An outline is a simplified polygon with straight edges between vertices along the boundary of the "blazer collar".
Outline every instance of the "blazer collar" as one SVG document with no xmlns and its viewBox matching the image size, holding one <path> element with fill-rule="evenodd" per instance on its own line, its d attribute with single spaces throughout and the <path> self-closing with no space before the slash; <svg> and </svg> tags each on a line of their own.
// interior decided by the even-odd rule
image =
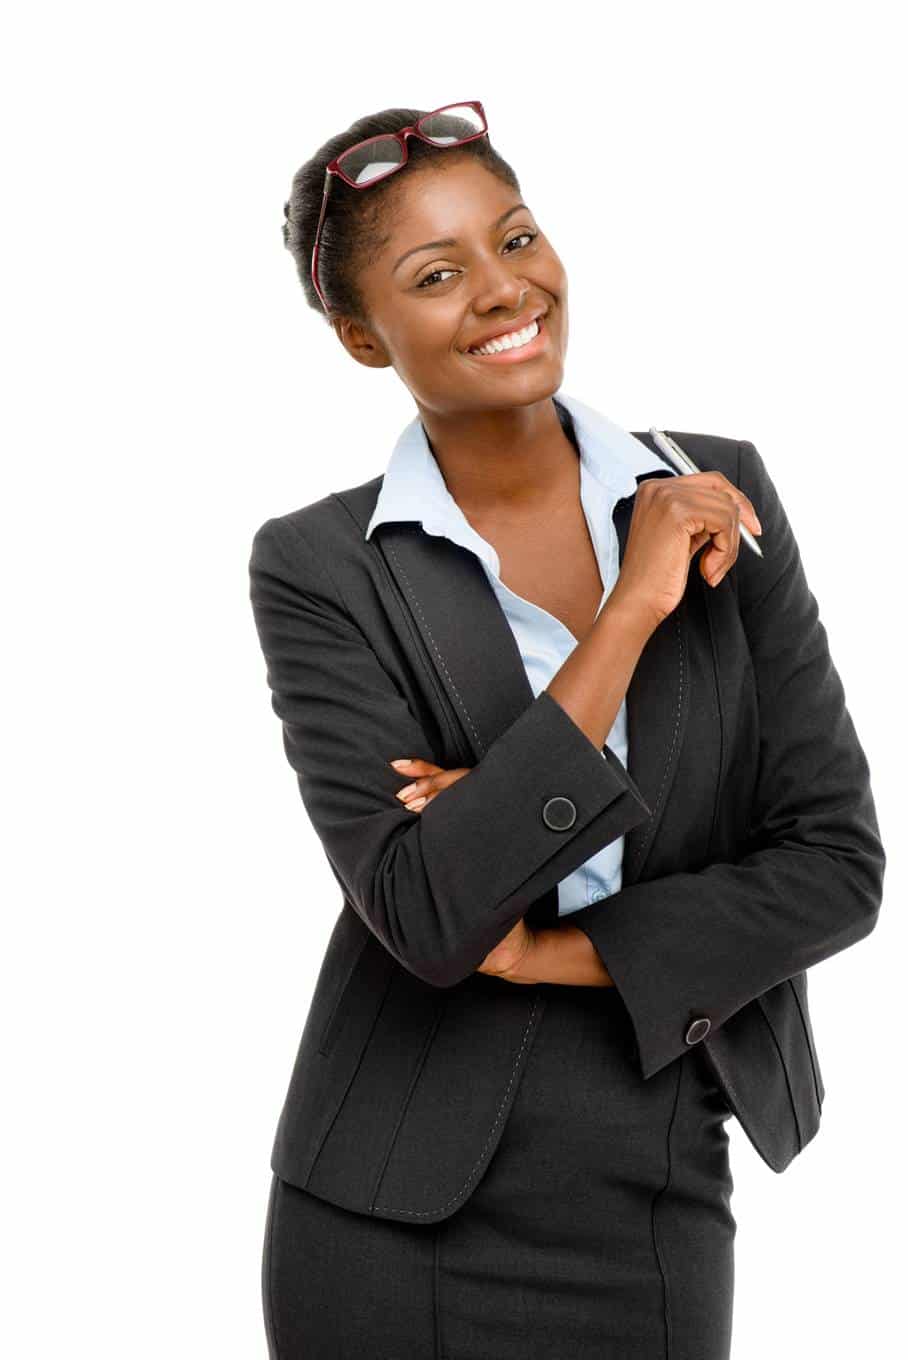
<svg viewBox="0 0 908 1360">
<path fill-rule="evenodd" d="M 366 535 L 392 573 L 450 705 L 457 715 L 468 748 L 476 762 L 534 699 L 516 640 L 476 553 L 445 537 L 433 536 L 412 519 L 385 521 L 377 534 L 380 493 Z M 636 881 L 643 869 L 659 825 L 677 765 L 688 709 L 688 632 L 686 597 L 650 636 L 635 669 L 626 696 L 628 735 L 628 772 L 651 811 L 648 819 L 625 833 L 622 885 Z M 677 475 L 660 456 L 648 434 L 626 435 L 644 446 L 648 456 L 624 482 L 626 491 L 615 504 L 614 519 L 619 545 L 619 564 L 623 559 L 636 489 L 648 477 Z"/>
</svg>

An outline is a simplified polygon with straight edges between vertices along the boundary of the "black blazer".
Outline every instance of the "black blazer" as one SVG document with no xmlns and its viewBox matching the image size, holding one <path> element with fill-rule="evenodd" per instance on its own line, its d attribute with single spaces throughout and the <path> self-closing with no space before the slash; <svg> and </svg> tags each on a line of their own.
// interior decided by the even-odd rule
<svg viewBox="0 0 908 1360">
<path fill-rule="evenodd" d="M 606 746 L 601 753 L 545 689 L 534 699 L 513 634 L 478 560 L 469 551 L 410 522 L 385 523 L 364 540 L 382 477 L 266 521 L 254 536 L 249 566 L 253 613 L 286 752 L 308 814 L 344 896 L 317 981 L 275 1137 L 270 1166 L 281 1178 L 350 1210 L 410 1222 L 440 1221 L 465 1202 L 496 1149 L 552 985 L 466 988 L 487 953 L 524 914 L 535 924 L 557 920 L 557 883 L 613 839 L 626 835 L 621 891 L 563 918 L 591 936 L 632 1018 L 642 1081 L 699 1043 L 731 1110 L 768 1166 L 781 1173 L 818 1130 L 824 1093 L 809 1013 L 805 970 L 867 936 L 879 916 L 885 863 L 867 767 L 784 508 L 757 449 L 747 441 L 674 431 L 700 469 L 719 469 L 751 498 L 761 519 L 763 560 L 742 544 L 737 562 L 714 591 L 692 561 L 684 598 L 647 641 L 627 691 L 628 768 Z M 405 781 L 387 762 L 400 755 L 474 769 L 414 816 L 394 795 Z M 614 511 L 622 557 L 634 498 L 627 496 Z M 302 910 L 323 911 L 303 881 L 298 888 Z"/>
</svg>

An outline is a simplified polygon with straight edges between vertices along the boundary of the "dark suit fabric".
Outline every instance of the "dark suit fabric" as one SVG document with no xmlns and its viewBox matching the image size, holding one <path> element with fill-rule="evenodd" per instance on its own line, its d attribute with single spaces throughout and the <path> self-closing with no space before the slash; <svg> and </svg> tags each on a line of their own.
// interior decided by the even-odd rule
<svg viewBox="0 0 908 1360">
<path fill-rule="evenodd" d="M 293 1333 L 287 1242 L 336 1232 L 362 1244 L 400 1242 L 400 1252 L 427 1250 L 414 1228 L 437 1224 L 453 1281 L 458 1275 L 456 1245 L 481 1223 L 479 1256 L 492 1249 L 495 1227 L 487 1205 L 536 1206 L 535 1227 L 546 1241 L 551 1204 L 537 1197 L 546 1172 L 556 1177 L 558 1203 L 573 1204 L 578 1184 L 597 1175 L 605 1292 L 621 1277 L 619 1244 L 606 1211 L 624 1182 L 637 1207 L 630 1231 L 645 1235 L 653 1182 L 633 1160 L 634 1139 L 651 1159 L 666 1151 L 665 1098 L 672 1088 L 694 1097 L 694 1073 L 717 1091 L 769 1168 L 783 1172 L 819 1129 L 824 1089 L 808 1005 L 806 970 L 871 933 L 880 909 L 885 860 L 865 761 L 787 515 L 761 456 L 749 442 L 671 431 L 701 469 L 717 468 L 752 498 L 763 525 L 762 560 L 742 545 L 737 562 L 716 591 L 705 585 L 694 558 L 682 602 L 648 639 L 627 691 L 628 755 L 626 768 L 606 744 L 601 753 L 545 689 L 534 699 L 513 634 L 474 554 L 409 522 L 383 524 L 364 541 L 381 478 L 265 522 L 255 535 L 250 562 L 251 601 L 285 753 L 343 899 L 309 1009 L 271 1153 L 277 1188 L 277 1313 Z M 587 932 L 616 982 L 614 990 L 477 983 L 476 968 L 519 918 L 554 923 L 559 881 L 620 835 L 626 836 L 621 890 L 563 919 Z M 714 1316 L 722 1319 L 727 1276 L 726 1170 L 716 1126 L 706 1121 L 704 1139 L 673 1144 L 671 1179 L 696 1185 L 663 1220 L 671 1242 L 663 1269 L 686 1283 L 680 1301 L 699 1254 Z M 406 782 L 387 762 L 401 755 L 472 770 L 414 817 L 393 795 Z M 534 1250 L 532 1227 L 514 1252 L 559 1318 L 572 1284 L 559 1278 L 558 1251 Z M 453 1312 L 451 1357 L 486 1354 L 467 1317 Z M 622 1068 L 605 1023 L 601 1066 L 588 1050 L 598 1017 L 623 1020 Z M 596 1124 L 611 1092 L 630 1118 L 598 1147 Z M 606 1303 L 583 1291 L 580 1326 L 610 1335 Z M 577 816 L 569 828 L 550 827 L 542 810 L 554 796 L 571 800 Z M 649 1349 L 620 1354 L 684 1356 L 686 1340 L 667 1353 L 646 1308 Z M 573 1114 L 562 1159 L 557 1153 L 555 1097 Z M 625 497 L 614 512 L 622 558 L 634 499 Z M 591 1265 L 591 1240 L 577 1220 L 580 1276 Z M 292 887 L 304 911 L 325 910 L 302 881 Z M 508 1147 L 533 1144 L 524 1180 Z M 504 1305 L 516 1326 L 522 1293 L 513 1280 Z M 675 1307 L 679 1335 L 696 1332 L 695 1316 Z M 711 1235 L 699 1232 L 697 1215 L 712 1201 Z M 536 1300 L 525 1308 L 544 1333 L 546 1310 Z M 298 1286 L 305 1315 L 306 1260 L 298 1259 Z M 691 1021 L 706 1018 L 706 1035 L 691 1045 Z M 558 1062 L 559 1033 L 578 1063 Z M 576 1214 L 562 1216 L 565 1253 Z M 632 1280 L 626 1295 L 630 1317 L 640 1297 Z M 634 1122 L 631 1092 L 649 1114 Z"/>
<path fill-rule="evenodd" d="M 401 1223 L 344 1209 L 274 1177 L 263 1254 L 263 1294 L 271 1360 L 316 1356 L 347 1360 L 399 1360 L 410 1355 L 425 1360 L 600 1360 L 604 1355 L 639 1360 L 727 1360 L 731 1339 L 736 1225 L 730 1207 L 732 1180 L 728 1162 L 727 1107 L 698 1050 L 690 1051 L 646 1083 L 639 1078 L 630 1021 L 615 989 L 554 987 L 494 1158 L 471 1196 L 454 1214 L 431 1223 Z M 511 984 L 479 975 L 488 994 Z"/>
</svg>

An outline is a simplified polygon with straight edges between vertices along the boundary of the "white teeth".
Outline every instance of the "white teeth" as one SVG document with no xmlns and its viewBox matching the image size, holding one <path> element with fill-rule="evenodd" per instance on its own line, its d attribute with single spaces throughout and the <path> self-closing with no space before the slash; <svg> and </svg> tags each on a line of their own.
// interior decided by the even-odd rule
<svg viewBox="0 0 908 1360">
<path fill-rule="evenodd" d="M 508 349 L 518 348 L 528 343 L 539 334 L 539 324 L 535 320 L 522 330 L 498 338 L 482 346 L 470 349 L 468 353 L 479 354 L 493 354 Z"/>
</svg>

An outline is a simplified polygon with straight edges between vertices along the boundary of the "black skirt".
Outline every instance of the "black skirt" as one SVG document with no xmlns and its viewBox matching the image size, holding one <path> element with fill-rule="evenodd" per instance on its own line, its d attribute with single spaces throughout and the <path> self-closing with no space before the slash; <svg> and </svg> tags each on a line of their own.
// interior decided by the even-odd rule
<svg viewBox="0 0 908 1360">
<path fill-rule="evenodd" d="M 470 1197 L 450 1218 L 421 1226 L 356 1214 L 273 1177 L 268 1207 L 262 1266 L 263 1304 L 271 1360 L 566 1360 L 728 1360 L 731 1344 L 735 1232 L 726 1122 L 731 1113 L 696 1046 L 644 1082 L 634 1055 L 632 1023 L 616 989 L 542 984 L 548 1002 L 498 1147 Z M 517 985 L 477 973 L 470 985 L 494 988 Z"/>
</svg>

